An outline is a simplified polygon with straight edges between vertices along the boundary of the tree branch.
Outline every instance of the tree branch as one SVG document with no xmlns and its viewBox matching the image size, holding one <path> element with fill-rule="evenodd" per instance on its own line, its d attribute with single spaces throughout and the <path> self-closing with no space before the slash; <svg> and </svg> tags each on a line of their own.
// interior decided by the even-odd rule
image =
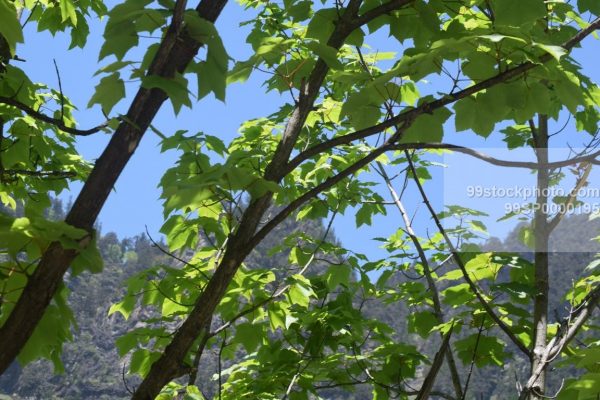
<svg viewBox="0 0 600 400">
<path fill-rule="evenodd" d="M 420 115 L 427 114 L 466 97 L 504 82 L 521 75 L 539 65 L 549 61 L 553 58 L 548 52 L 540 57 L 537 63 L 529 62 L 524 63 L 509 69 L 493 77 L 482 81 L 458 92 L 446 95 L 438 99 L 403 112 L 394 117 L 389 118 L 378 124 L 346 135 L 334 138 L 316 145 L 302 152 L 296 156 L 286 165 L 285 172 L 286 174 L 290 172 L 303 162 L 310 158 L 340 145 L 348 144 L 359 139 L 363 139 L 383 131 L 406 120 L 413 120 Z M 596 18 L 588 27 L 584 28 L 561 46 L 569 51 L 586 37 L 600 27 L 600 18 Z"/>
<path fill-rule="evenodd" d="M 443 363 L 444 357 L 449 348 L 450 342 L 450 338 L 452 334 L 452 327 L 445 335 L 443 339 L 442 343 L 434 358 L 433 362 L 427 375 L 425 378 L 421 388 L 417 395 L 416 400 L 424 400 L 429 399 L 430 394 L 432 390 L 439 371 Z"/>
<path fill-rule="evenodd" d="M 530 378 L 520 393 L 519 400 L 524 400 L 528 398 L 540 376 L 550 363 L 555 359 L 577 334 L 583 325 L 590 317 L 594 309 L 600 301 L 600 286 L 596 286 L 576 308 L 570 315 L 565 318 L 561 324 L 555 337 L 550 341 L 541 357 L 541 360 L 537 367 L 531 374 Z"/>
<path fill-rule="evenodd" d="M 322 191 L 334 185 L 365 166 L 389 149 L 400 138 L 399 134 L 393 134 L 387 142 L 345 170 L 323 182 L 293 201 L 257 232 L 258 223 L 271 202 L 272 194 L 270 193 L 257 199 L 253 199 L 243 215 L 237 230 L 232 236 L 228 247 L 219 266 L 203 292 L 199 297 L 195 306 L 159 359 L 153 364 L 149 373 L 134 396 L 134 400 L 152 399 L 166 383 L 178 374 L 180 364 L 197 336 L 207 324 L 225 292 L 230 281 L 249 252 L 277 225 L 296 209 Z M 264 178 L 277 182 L 296 167 L 291 168 L 288 160 L 297 140 L 298 136 L 317 97 L 328 68 L 325 62 L 319 59 L 302 90 L 296 107 L 292 113 L 271 162 L 266 168 Z M 400 133 L 418 116 L 424 113 L 429 113 L 448 104 L 521 74 L 533 68 L 537 64 L 527 63 L 457 93 L 440 99 L 404 113 L 377 126 L 372 133 L 376 133 L 388 127 L 403 123 Z M 348 20 L 352 20 L 360 2 L 351 0 L 348 7 L 328 41 L 328 46 L 338 49 L 351 32 L 348 28 Z M 496 321 L 528 355 L 528 351 L 518 340 L 500 319 L 496 315 Z M 541 61 L 549 59 L 543 55 Z M 594 29 L 587 29 L 588 35 Z M 489 309 L 485 311 L 493 312 L 485 302 Z M 600 18 L 596 24 L 600 25 Z M 578 35 L 583 39 L 584 35 Z"/>
<path fill-rule="evenodd" d="M 157 88 L 150 89 L 140 88 L 131 104 L 126 116 L 121 122 L 111 139 L 96 163 L 67 216 L 65 222 L 75 227 L 91 231 L 96 219 L 116 181 L 130 159 L 151 122 L 167 97 L 163 91 Z M 37 267 L 28 280 L 13 310 L 0 328 L 0 374 L 4 372 L 16 357 L 32 334 L 61 283 L 63 276 L 78 253 L 78 249 L 66 249 L 58 242 L 52 242 L 44 253 Z M 182 73 L 197 53 L 201 45 L 183 30 L 177 38 L 169 39 L 174 34 L 171 30 L 166 34 L 157 54 L 162 54 L 160 48 L 174 42 L 167 57 L 154 57 L 148 72 L 166 77 L 173 77 L 177 71 Z M 216 21 L 227 0 L 201 0 L 196 10 L 201 17 L 211 22 Z M 154 395 L 137 398 L 154 399 Z M 159 392 L 161 385 L 155 392 Z"/>
<path fill-rule="evenodd" d="M 547 345 L 548 329 L 549 283 L 549 239 L 550 231 L 548 225 L 548 208 L 550 180 L 550 170 L 546 168 L 537 169 L 536 184 L 536 193 L 534 218 L 532 223 L 534 238 L 534 284 L 535 294 L 533 300 L 533 321 L 532 327 L 533 347 L 531 363 L 531 370 L 535 371 L 540 363 L 544 364 L 542 360 L 543 353 Z M 549 143 L 548 116 L 538 113 L 538 127 L 532 132 L 535 142 L 536 161 L 541 164 L 547 163 Z M 542 369 L 534 385 L 531 400 L 541 400 L 544 396 L 546 384 L 546 370 Z"/>
<path fill-rule="evenodd" d="M 35 177 L 49 177 L 64 178 L 75 177 L 76 173 L 72 171 L 36 171 L 17 169 L 6 169 L 4 170 L 0 170 L 0 174 L 13 175 L 23 175 Z"/>
<path fill-rule="evenodd" d="M 574 187 L 569 193 L 565 202 L 561 207 L 560 211 L 550 220 L 548 224 L 548 228 L 549 232 L 552 232 L 568 212 L 571 205 L 576 201 L 578 194 L 579 190 L 583 187 L 588 183 L 588 178 L 592 168 L 592 163 L 587 163 L 583 168 L 583 173 L 578 178 Z"/>
<path fill-rule="evenodd" d="M 377 162 L 376 172 L 378 172 L 384 181 L 393 200 L 393 203 L 398 209 L 404 222 L 407 234 L 413 243 L 423 267 L 423 270 L 431 296 L 433 305 L 433 310 L 439 325 L 445 323 L 444 314 L 442 308 L 438 289 L 433 278 L 429 262 L 424 249 L 416 235 L 410 219 L 402 202 L 382 164 Z M 463 392 L 460 380 L 460 376 L 457 369 L 451 347 L 447 346 L 446 353 L 447 362 L 457 399 L 463 398 Z"/>
<path fill-rule="evenodd" d="M 148 374 L 134 395 L 132 400 L 146 400 L 153 399 L 164 385 L 180 373 L 179 367 L 197 336 L 208 324 L 227 287 L 243 261 L 257 243 L 254 235 L 262 217 L 270 205 L 273 194 L 267 193 L 261 197 L 252 199 L 243 214 L 236 231 L 230 235 L 229 243 L 221 261 L 214 274 L 199 297 L 194 307 L 158 360 L 152 365 Z M 281 139 L 269 164 L 265 169 L 264 178 L 271 181 L 278 182 L 284 177 L 283 168 L 288 161 L 300 133 L 319 93 L 320 89 L 329 69 L 323 59 L 319 58 L 301 91 L 298 101 L 288 120 Z M 355 27 L 350 23 L 357 15 L 362 0 L 350 0 L 347 7 L 336 24 L 327 44 L 338 50 Z"/>
<path fill-rule="evenodd" d="M 77 136 L 89 136 L 102 130 L 107 127 L 109 122 L 107 121 L 95 127 L 85 130 L 75 128 L 66 126 L 62 119 L 58 119 L 50 117 L 12 98 L 8 97 L 0 96 L 0 103 L 14 107 L 24 112 L 28 115 L 36 119 L 53 125 L 62 131 Z"/>
<path fill-rule="evenodd" d="M 470 148 L 452 144 L 440 143 L 404 143 L 400 144 L 396 144 L 391 147 L 395 150 L 424 149 L 424 150 L 435 149 L 450 150 L 469 155 L 476 158 L 493 165 L 505 167 L 533 169 L 531 170 L 546 169 L 552 169 L 565 167 L 584 162 L 592 164 L 600 164 L 599 156 L 600 158 L 600 150 L 587 155 L 579 156 L 560 161 L 543 163 L 533 162 L 504 160 L 492 157 L 486 154 Z"/>
<path fill-rule="evenodd" d="M 512 331 L 498 316 L 484 297 L 475 283 L 471 278 L 458 252 L 441 223 L 439 218 L 431 205 L 422 185 L 420 182 L 411 156 L 407 150 L 405 152 L 411 173 L 424 202 L 436 226 L 443 237 L 456 263 L 463 275 L 465 281 L 475 296 L 486 312 L 499 327 L 524 354 L 531 358 L 532 356 L 530 351 L 516 335 Z"/>
</svg>

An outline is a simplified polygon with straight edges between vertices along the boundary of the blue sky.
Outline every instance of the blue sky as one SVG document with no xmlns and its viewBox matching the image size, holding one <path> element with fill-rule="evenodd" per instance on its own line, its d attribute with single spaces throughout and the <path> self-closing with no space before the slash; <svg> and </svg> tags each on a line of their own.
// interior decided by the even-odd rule
<svg viewBox="0 0 600 400">
<path fill-rule="evenodd" d="M 75 114 L 81 128 L 97 125 L 104 119 L 98 106 L 88 110 L 86 106 L 100 77 L 93 74 L 109 61 L 97 62 L 97 56 L 102 42 L 103 22 L 90 20 L 90 34 L 86 48 L 68 51 L 69 35 L 58 34 L 55 38 L 46 33 L 38 33 L 34 24 L 28 24 L 25 33 L 26 45 L 21 45 L 16 53 L 27 61 L 18 65 L 27 71 L 34 81 L 46 83 L 54 87 L 58 86 L 53 60 L 57 61 L 62 80 L 63 91 L 79 109 Z M 162 208 L 157 187 L 163 172 L 175 161 L 175 154 L 160 154 L 158 137 L 149 130 L 118 182 L 99 217 L 104 233 L 113 231 L 123 238 L 144 232 L 146 224 L 150 233 L 157 236 L 162 222 Z M 249 119 L 268 115 L 289 99 L 272 92 L 266 93 L 261 87 L 262 76 L 258 73 L 246 83 L 228 86 L 226 103 L 215 100 L 211 95 L 195 105 L 193 110 L 185 109 L 175 118 L 170 104 L 165 103 L 153 124 L 166 135 L 182 128 L 194 132 L 200 131 L 221 137 L 226 143 L 235 136 L 241 123 Z M 352 213 L 337 219 L 333 229 L 346 246 L 374 257 L 385 254 L 375 249 L 379 244 L 368 239 L 378 236 L 386 236 L 398 229 L 400 218 L 395 209 L 390 209 L 388 215 L 375 218 L 373 226 L 356 230 Z M 251 55 L 251 49 L 245 42 L 248 27 L 239 27 L 239 23 L 252 17 L 235 2 L 229 2 L 216 24 L 230 56 L 238 61 Z M 600 70 L 596 68 L 597 56 L 600 52 L 600 41 L 589 37 L 584 43 L 584 50 L 575 50 L 575 56 L 593 80 L 600 81 Z M 448 124 L 445 136 L 445 142 L 488 148 L 503 147 L 496 134 L 485 140 L 470 133 L 454 133 L 452 124 Z M 88 159 L 92 160 L 99 156 L 110 136 L 101 133 L 93 136 L 78 139 L 79 151 Z M 414 193 L 406 198 L 408 210 L 417 210 L 415 222 L 427 225 L 428 218 L 424 208 L 418 206 L 419 200 Z M 437 207 L 441 206 L 443 198 L 439 179 L 443 178 L 443 172 L 439 169 L 433 173 L 435 179 L 425 187 L 432 191 Z M 575 135 L 572 131 L 567 131 L 558 142 L 560 146 L 565 146 L 567 142 L 576 147 L 581 145 L 582 134 Z M 384 42 L 379 38 L 374 38 L 370 45 L 380 46 L 380 51 L 393 51 L 393 41 Z M 125 112 L 130 100 L 120 102 L 113 112 Z M 137 87 L 137 81 L 127 85 L 129 100 Z M 439 89 L 434 82 L 424 85 L 428 93 Z M 493 234 L 504 235 L 509 228 L 498 228 Z M 151 44 L 154 39 L 141 39 L 141 43 Z M 499 177 L 511 172 L 495 170 Z M 428 232 L 422 228 L 418 233 L 424 237 Z M 73 198 L 80 187 L 74 186 L 72 194 Z"/>
</svg>

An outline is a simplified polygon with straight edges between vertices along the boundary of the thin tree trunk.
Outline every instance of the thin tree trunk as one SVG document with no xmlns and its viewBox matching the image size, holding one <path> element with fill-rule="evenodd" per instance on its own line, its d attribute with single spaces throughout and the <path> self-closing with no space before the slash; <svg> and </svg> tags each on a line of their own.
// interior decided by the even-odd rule
<svg viewBox="0 0 600 400">
<path fill-rule="evenodd" d="M 549 230 L 547 214 L 549 184 L 550 176 L 548 168 L 539 168 L 537 174 L 535 213 L 533 222 L 535 249 L 534 265 L 535 269 L 534 282 L 536 294 L 534 300 L 533 323 L 533 355 L 531 365 L 531 371 L 536 371 L 543 361 L 543 354 L 546 349 L 547 343 L 548 313 L 549 278 L 548 269 L 548 252 Z M 535 150 L 538 164 L 548 164 L 548 118 L 544 115 L 539 115 L 537 129 L 531 124 L 534 138 Z M 544 369 L 537 378 L 530 393 L 530 399 L 542 399 L 545 392 L 547 371 Z"/>
<path fill-rule="evenodd" d="M 382 164 L 377 162 L 378 169 L 380 174 L 384 180 L 392 198 L 402 217 L 406 231 L 416 249 L 423 268 L 424 274 L 432 299 L 434 314 L 439 325 L 446 322 L 442 308 L 438 289 L 432 275 L 430 265 L 424 250 L 412 226 L 412 223 L 400 198 Z M 447 345 L 445 349 L 445 355 L 455 393 L 456 399 L 463 399 L 463 394 L 461 381 L 453 354 L 451 346 Z"/>
</svg>

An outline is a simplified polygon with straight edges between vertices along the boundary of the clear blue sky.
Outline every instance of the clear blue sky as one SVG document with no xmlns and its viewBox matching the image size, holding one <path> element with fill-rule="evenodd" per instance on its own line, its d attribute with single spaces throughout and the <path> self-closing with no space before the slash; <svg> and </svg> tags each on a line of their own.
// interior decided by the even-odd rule
<svg viewBox="0 0 600 400">
<path fill-rule="evenodd" d="M 106 59 L 98 64 L 97 57 L 102 42 L 103 22 L 91 20 L 89 42 L 84 50 L 67 51 L 69 42 L 68 35 L 59 34 L 55 37 L 37 32 L 34 23 L 26 27 L 26 45 L 19 46 L 18 55 L 28 61 L 19 65 L 36 81 L 57 87 L 57 78 L 54 70 L 53 59 L 57 62 L 62 78 L 63 91 L 79 109 L 75 114 L 81 128 L 93 126 L 104 120 L 98 106 L 88 110 L 86 106 L 100 77 L 93 76 L 97 69 L 107 64 Z M 103 232 L 114 231 L 121 237 L 132 236 L 143 232 L 146 224 L 151 233 L 157 236 L 162 222 L 162 209 L 157 186 L 162 174 L 175 160 L 175 154 L 160 154 L 158 137 L 149 131 L 119 180 L 99 218 Z M 194 132 L 201 131 L 221 137 L 227 142 L 233 138 L 242 122 L 251 118 L 265 116 L 276 110 L 285 99 L 273 92 L 266 94 L 261 86 L 261 75 L 256 75 L 246 83 L 229 86 L 227 90 L 227 102 L 221 103 L 210 96 L 194 106 L 194 110 L 185 109 L 175 118 L 170 105 L 166 102 L 153 124 L 167 135 L 182 128 Z M 355 229 L 353 214 L 338 218 L 334 226 L 337 235 L 347 247 L 375 256 L 384 256 L 383 252 L 376 250 L 378 244 L 368 239 L 378 236 L 386 236 L 397 229 L 400 220 L 396 210 L 390 209 L 387 217 L 375 217 L 373 227 Z M 247 28 L 240 28 L 239 23 L 252 17 L 233 1 L 229 2 L 216 24 L 230 56 L 237 60 L 244 59 L 252 52 L 245 42 Z M 596 81 L 600 81 L 600 72 L 597 66 L 597 56 L 600 52 L 600 41 L 589 37 L 585 42 L 585 50 L 576 50 L 575 55 L 589 75 Z M 502 142 L 494 134 L 486 141 L 470 133 L 454 133 L 452 124 L 448 124 L 445 136 L 446 142 L 479 147 L 503 147 Z M 92 160 L 98 156 L 109 139 L 108 135 L 98 134 L 91 137 L 78 139 L 80 151 L 88 159 Z M 419 224 L 428 220 L 424 207 L 418 207 L 418 198 L 412 194 L 405 199 L 410 210 L 418 209 L 415 221 Z M 575 135 L 573 128 L 562 135 L 561 147 L 568 142 L 575 146 L 581 145 L 582 134 Z M 426 186 L 431 191 L 439 208 L 443 198 L 439 180 Z M 135 93 L 138 83 L 134 81 L 127 86 L 129 99 Z M 120 102 L 114 112 L 124 113 L 128 104 L 128 100 Z M 435 83 L 429 83 L 424 91 L 434 92 L 438 89 Z M 492 233 L 503 236 L 508 229 L 502 228 Z M 434 171 L 434 178 L 443 178 L 442 170 Z M 375 38 L 371 45 L 375 47 L 383 42 Z M 380 51 L 393 51 L 393 48 L 380 47 Z M 496 170 L 499 176 L 512 172 Z M 73 198 L 80 187 L 73 187 Z M 425 236 L 427 232 L 423 228 L 418 234 Z M 149 43 L 153 39 L 140 39 Z M 392 41 L 383 44 L 391 47 Z"/>
</svg>

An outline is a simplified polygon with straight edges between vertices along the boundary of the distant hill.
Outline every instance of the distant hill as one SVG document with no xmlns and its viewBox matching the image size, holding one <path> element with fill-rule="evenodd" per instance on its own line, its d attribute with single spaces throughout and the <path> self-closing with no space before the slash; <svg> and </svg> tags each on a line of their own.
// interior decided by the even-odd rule
<svg viewBox="0 0 600 400">
<path fill-rule="evenodd" d="M 53 375 L 51 362 L 37 361 L 23 368 L 15 364 L 0 379 L 0 392 L 9 395 L 14 399 L 84 399 L 105 400 L 130 398 L 126 386 L 133 387 L 137 381 L 124 377 L 123 361 L 117 354 L 114 343 L 117 337 L 140 321 L 141 315 L 134 315 L 126 322 L 118 315 L 107 316 L 108 308 L 124 294 L 123 282 L 130 276 L 154 264 L 169 261 L 145 235 L 120 239 L 113 233 L 107 233 L 100 238 L 99 247 L 105 262 L 103 274 L 86 274 L 66 280 L 72 292 L 70 299 L 79 328 L 74 335 L 74 341 L 66 345 L 63 355 L 66 373 L 58 376 Z M 550 268 L 553 291 L 551 295 L 551 313 L 561 316 L 566 312 L 562 297 L 573 281 L 595 256 L 594 252 L 575 252 L 568 253 L 553 253 L 550 258 Z M 522 376 L 529 367 L 522 363 L 508 363 L 499 375 L 498 369 L 486 368 L 474 371 L 469 398 L 506 399 L 508 394 L 515 394 L 515 373 Z M 299 224 L 293 220 L 288 220 L 269 236 L 247 260 L 247 265 L 279 270 L 287 265 L 287 253 L 268 256 L 268 250 L 280 242 L 281 238 L 299 230 L 318 236 L 323 235 L 325 228 L 320 222 L 305 222 Z M 396 330 L 398 340 L 409 341 L 418 346 L 424 353 L 431 354 L 438 348 L 434 338 L 426 344 L 419 336 L 407 333 L 407 318 L 410 312 L 404 303 L 385 304 L 373 301 L 365 304 L 365 314 L 387 323 Z M 587 223 L 587 216 L 571 216 L 564 221 L 552 238 L 552 247 L 573 244 L 573 249 L 578 250 L 577 244 L 594 236 L 600 231 L 600 219 Z M 198 379 L 210 396 L 216 390 L 210 376 L 216 371 L 215 357 L 208 352 Z M 335 388 L 325 393 L 329 399 L 371 399 L 371 389 L 357 385 L 353 394 Z M 530 250 L 518 242 L 518 227 L 503 241 L 493 240 L 508 249 L 518 249 L 524 257 L 531 258 Z M 451 384 L 444 367 L 436 387 L 451 393 Z M 389 284 L 393 286 L 407 280 L 405 276 L 397 274 L 390 278 Z M 53 218 L 62 218 L 62 207 L 56 205 L 50 212 Z M 552 373 L 552 385 L 558 386 L 560 373 Z M 465 371 L 469 366 L 459 365 L 459 371 Z M 324 266 L 315 265 L 315 274 Z M 336 241 L 331 233 L 328 240 Z"/>
<path fill-rule="evenodd" d="M 34 399 L 45 400 L 55 399 L 74 400 L 84 399 L 105 400 L 125 399 L 130 397 L 126 387 L 132 388 L 138 382 L 130 377 L 124 378 L 124 362 L 118 355 L 114 343 L 115 339 L 141 321 L 142 316 L 134 313 L 127 322 L 118 313 L 107 317 L 109 307 L 122 298 L 127 278 L 154 265 L 174 262 L 159 250 L 144 233 L 132 238 L 119 239 L 116 234 L 111 232 L 101 236 L 98 243 L 105 264 L 103 272 L 99 274 L 85 273 L 75 278 L 67 276 L 67 285 L 71 291 L 70 302 L 79 328 L 74 333 L 74 342 L 66 344 L 63 353 L 64 375 L 54 375 L 51 363 L 45 360 L 36 361 L 22 368 L 15 362 L 4 375 L 0 376 L 0 394 L 10 395 L 14 400 Z M 288 254 L 284 252 L 268 256 L 268 250 L 275 246 L 283 238 L 298 230 L 315 237 L 320 237 L 326 232 L 322 223 L 314 221 L 297 223 L 289 218 L 270 234 L 247 259 L 246 265 L 282 271 L 287 265 Z M 210 394 L 215 392 L 211 378 L 217 369 L 214 355 L 207 353 L 197 380 L 203 382 L 205 393 Z M 65 216 L 62 205 L 58 200 L 48 212 L 50 218 L 61 219 Z M 324 266 L 316 262 L 311 268 L 315 274 Z M 335 241 L 331 232 L 327 240 Z"/>
</svg>

